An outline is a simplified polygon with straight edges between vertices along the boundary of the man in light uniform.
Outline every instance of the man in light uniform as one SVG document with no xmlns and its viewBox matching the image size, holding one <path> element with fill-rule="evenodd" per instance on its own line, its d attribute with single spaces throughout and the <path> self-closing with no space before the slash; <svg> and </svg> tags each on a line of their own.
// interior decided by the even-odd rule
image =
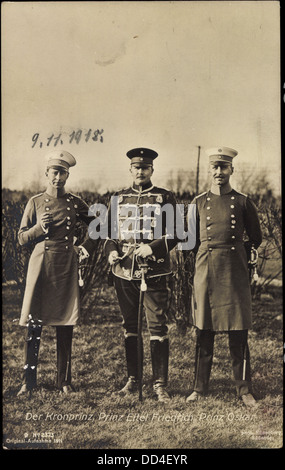
<svg viewBox="0 0 285 470">
<path fill-rule="evenodd" d="M 141 274 L 138 264 L 138 257 L 146 259 L 148 264 L 147 283 L 147 290 L 144 295 L 144 304 L 149 332 L 153 374 L 153 387 L 159 401 L 165 402 L 170 400 L 166 389 L 168 374 L 169 344 L 166 311 L 167 313 L 169 297 L 167 286 L 167 276 L 171 273 L 169 252 L 177 245 L 176 233 L 169 233 L 162 208 L 166 203 L 175 215 L 176 202 L 172 193 L 165 189 L 154 186 L 151 181 L 153 171 L 153 161 L 158 155 L 155 151 L 145 148 L 137 148 L 129 151 L 127 155 L 131 162 L 130 172 L 133 180 L 133 185 L 114 194 L 118 198 L 117 209 L 118 214 L 117 227 L 118 237 L 111 236 L 105 243 L 106 254 L 112 267 L 114 283 L 123 319 L 123 326 L 125 330 L 125 348 L 127 365 L 128 381 L 120 394 L 128 394 L 137 390 L 137 372 L 138 358 L 137 349 L 139 297 Z M 161 223 L 161 236 L 155 238 L 155 230 Z M 173 232 L 175 223 L 173 219 Z"/>
<path fill-rule="evenodd" d="M 22 379 L 22 386 L 18 395 L 29 393 L 37 386 L 37 369 L 42 327 L 47 325 L 55 326 L 57 341 L 57 387 L 66 394 L 72 390 L 71 375 L 71 357 L 73 328 L 78 322 L 80 306 L 80 300 L 78 281 L 78 257 L 84 258 L 84 248 L 74 246 L 74 238 L 77 221 L 83 221 L 88 226 L 95 216 L 89 216 L 89 209 L 86 203 L 79 197 L 65 190 L 65 185 L 69 175 L 70 168 L 76 164 L 76 160 L 69 152 L 62 150 L 56 150 L 49 153 L 46 157 L 46 170 L 47 186 L 45 191 L 32 197 L 27 204 L 22 219 L 18 235 L 20 245 L 34 246 L 29 262 L 25 290 L 19 325 L 27 327 L 27 335 L 24 348 L 24 369 Z M 92 240 L 88 239 L 86 243 L 92 246 Z"/>
<path fill-rule="evenodd" d="M 194 389 L 186 402 L 191 402 L 201 398 L 207 393 L 213 357 L 213 351 L 215 332 L 227 331 L 229 336 L 229 345 L 236 388 L 238 395 L 246 405 L 254 406 L 256 402 L 252 394 L 251 383 L 249 350 L 247 341 L 248 331 L 252 324 L 251 295 L 247 256 L 252 248 L 257 249 L 262 240 L 262 236 L 256 208 L 250 198 L 232 189 L 229 181 L 234 169 L 231 162 L 238 152 L 226 147 L 222 147 L 208 150 L 212 184 L 210 190 L 196 197 L 193 202 L 196 206 L 197 228 L 196 261 L 192 301 L 192 324 L 198 328 L 197 336 Z M 246 234 L 247 240 L 243 239 Z"/>
</svg>

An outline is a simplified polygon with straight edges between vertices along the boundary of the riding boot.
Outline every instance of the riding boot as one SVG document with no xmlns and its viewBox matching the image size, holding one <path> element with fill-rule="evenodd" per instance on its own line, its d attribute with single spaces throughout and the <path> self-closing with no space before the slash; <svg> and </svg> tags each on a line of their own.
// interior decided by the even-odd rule
<svg viewBox="0 0 285 470">
<path fill-rule="evenodd" d="M 248 394 L 252 392 L 251 381 L 250 358 L 249 350 L 247 341 L 248 331 L 246 330 L 239 330 L 235 331 L 229 331 L 229 347 L 232 360 L 232 364 L 233 372 L 237 394 L 238 397 Z"/>
<path fill-rule="evenodd" d="M 153 377 L 153 388 L 160 402 L 166 402 L 170 400 L 170 398 L 166 390 L 168 379 L 168 373 L 169 351 L 169 340 L 166 338 L 162 340 L 155 339 L 150 341 L 151 357 L 152 361 Z"/>
<path fill-rule="evenodd" d="M 199 330 L 197 336 L 196 351 L 195 364 L 195 368 L 194 391 L 200 394 L 204 395 L 208 393 L 208 389 L 212 365 L 213 357 L 214 342 L 215 332 L 208 330 Z"/>
<path fill-rule="evenodd" d="M 128 379 L 126 385 L 121 389 L 119 393 L 123 395 L 134 392 L 138 390 L 138 336 L 125 336 L 125 350 L 127 367 L 127 371 Z M 141 354 L 141 369 L 143 366 L 143 347 L 142 345 Z"/>
<path fill-rule="evenodd" d="M 71 385 L 71 358 L 72 346 L 73 326 L 56 326 L 57 350 L 57 386 L 60 390 L 67 386 Z"/>
<path fill-rule="evenodd" d="M 24 349 L 24 370 L 22 376 L 22 387 L 18 394 L 19 395 L 24 392 L 30 391 L 37 386 L 37 373 L 38 359 L 40 344 L 41 334 L 42 330 L 42 326 L 37 323 L 33 322 L 29 322 L 27 329 L 27 335 L 25 340 Z"/>
</svg>

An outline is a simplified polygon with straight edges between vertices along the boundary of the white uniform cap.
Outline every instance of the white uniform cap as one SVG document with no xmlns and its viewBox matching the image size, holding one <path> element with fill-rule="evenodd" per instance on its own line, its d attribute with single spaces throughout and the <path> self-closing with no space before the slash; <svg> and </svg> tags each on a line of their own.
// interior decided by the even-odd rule
<svg viewBox="0 0 285 470">
<path fill-rule="evenodd" d="M 65 168 L 67 171 L 71 167 L 76 165 L 76 161 L 74 157 L 69 152 L 62 150 L 56 150 L 51 152 L 46 155 L 46 160 L 47 168 L 51 167 L 52 166 L 59 166 Z"/>
<path fill-rule="evenodd" d="M 223 162 L 232 163 L 233 158 L 239 153 L 235 150 L 231 148 L 227 147 L 215 147 L 217 148 L 212 148 L 205 151 L 206 155 L 209 157 L 209 161 L 210 163 L 219 162 Z"/>
</svg>

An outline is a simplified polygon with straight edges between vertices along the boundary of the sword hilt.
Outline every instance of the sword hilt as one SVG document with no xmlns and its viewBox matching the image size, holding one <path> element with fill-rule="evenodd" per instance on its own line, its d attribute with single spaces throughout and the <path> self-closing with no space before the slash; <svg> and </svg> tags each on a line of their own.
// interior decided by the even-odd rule
<svg viewBox="0 0 285 470">
<path fill-rule="evenodd" d="M 82 276 L 82 271 L 80 266 L 79 265 L 78 273 L 79 277 L 78 282 L 80 287 L 81 287 L 85 284 L 84 283 Z"/>
<path fill-rule="evenodd" d="M 252 271 L 251 273 L 251 277 L 254 282 L 257 282 L 259 278 L 257 271 L 258 252 L 257 249 L 254 248 L 254 245 L 251 246 L 250 257 L 248 263 L 250 266 Z"/>
<path fill-rule="evenodd" d="M 149 268 L 148 264 L 145 258 L 144 258 L 137 256 L 137 261 L 139 268 L 141 272 L 141 284 L 140 289 L 145 292 L 147 290 L 147 286 L 146 282 L 145 277 Z"/>
</svg>

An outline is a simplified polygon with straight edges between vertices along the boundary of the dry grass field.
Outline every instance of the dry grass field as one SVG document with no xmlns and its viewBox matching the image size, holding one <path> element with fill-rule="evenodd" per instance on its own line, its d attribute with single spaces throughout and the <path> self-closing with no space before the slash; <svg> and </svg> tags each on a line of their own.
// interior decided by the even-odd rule
<svg viewBox="0 0 285 470">
<path fill-rule="evenodd" d="M 133 449 L 175 450 L 192 449 L 281 449 L 283 441 L 283 411 L 282 407 L 283 391 L 282 293 L 280 288 L 272 287 L 258 299 L 254 301 L 254 324 L 249 336 L 254 390 L 259 406 L 253 410 L 246 409 L 236 397 L 233 383 L 227 336 L 222 334 L 216 336 L 214 359 L 209 396 L 203 401 L 189 405 L 184 401 L 190 391 L 194 373 L 195 332 L 188 328 L 184 334 L 179 333 L 175 323 L 169 324 L 171 353 L 169 372 L 169 389 L 172 399 L 168 405 L 158 404 L 152 392 L 148 334 L 144 325 L 144 347 L 145 351 L 143 401 L 139 402 L 137 395 L 130 399 L 118 397 L 116 392 L 124 383 L 126 376 L 122 329 L 118 305 L 113 288 L 104 286 L 95 307 L 75 329 L 73 348 L 73 381 L 75 392 L 67 396 L 60 395 L 55 386 L 56 360 L 55 331 L 51 326 L 43 329 L 38 372 L 38 388 L 29 399 L 15 396 L 20 386 L 24 332 L 15 320 L 19 318 L 21 300 L 17 286 L 3 286 L 3 449 L 92 449 L 126 451 Z"/>
</svg>

